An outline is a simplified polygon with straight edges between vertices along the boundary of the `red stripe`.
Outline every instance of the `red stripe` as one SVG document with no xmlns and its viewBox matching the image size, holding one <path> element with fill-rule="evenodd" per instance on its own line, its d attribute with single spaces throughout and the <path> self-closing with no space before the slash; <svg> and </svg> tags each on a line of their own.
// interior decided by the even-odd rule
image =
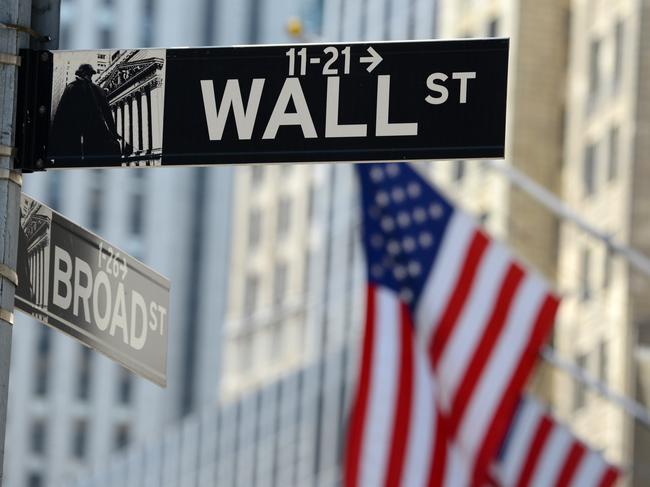
<svg viewBox="0 0 650 487">
<path fill-rule="evenodd" d="M 411 411 L 413 391 L 414 358 L 413 353 L 413 327 L 410 313 L 407 306 L 402 303 L 400 311 L 401 318 L 400 349 L 400 369 L 397 402 L 393 425 L 393 429 L 388 468 L 385 484 L 388 487 L 401 485 L 401 478 L 405 459 L 411 419 Z"/>
<path fill-rule="evenodd" d="M 361 366 L 355 400 L 351 413 L 346 450 L 344 481 L 346 487 L 354 487 L 358 485 L 358 479 L 361 451 L 368 401 L 375 330 L 376 295 L 374 286 L 368 284 L 367 295 L 366 319 L 363 344 Z"/>
<path fill-rule="evenodd" d="M 457 281 L 451 297 L 440 320 L 434 329 L 434 334 L 429 344 L 429 353 L 432 365 L 435 368 L 439 360 L 452 331 L 463 308 L 467 297 L 472 287 L 477 270 L 482 257 L 489 242 L 488 238 L 480 231 L 476 230 L 472 238 L 472 240 L 465 257 L 463 267 Z"/>
<path fill-rule="evenodd" d="M 447 421 L 439 410 L 436 412 L 435 433 L 433 457 L 430 467 L 428 483 L 428 487 L 438 487 L 442 486 L 446 470 L 447 454 L 447 450 L 448 446 L 447 441 Z"/>
<path fill-rule="evenodd" d="M 487 431 L 487 435 L 477 456 L 473 476 L 475 481 L 484 477 L 489 464 L 494 457 L 504 437 L 513 415 L 522 390 L 536 362 L 539 350 L 545 341 L 552 327 L 559 303 L 558 298 L 552 295 L 547 295 L 539 311 L 534 325 L 531 331 L 531 335 L 528 345 L 522 353 L 518 366 L 515 370 L 499 405 L 493 415 L 490 426 Z"/>
<path fill-rule="evenodd" d="M 609 467 L 602 477 L 599 487 L 611 487 L 617 480 L 620 474 L 619 470 L 613 467 Z"/>
<path fill-rule="evenodd" d="M 526 456 L 526 460 L 517 483 L 517 487 L 527 487 L 532 477 L 539 458 L 544 448 L 545 443 L 550 433 L 553 424 L 551 420 L 548 416 L 543 416 L 539 423 L 532 442 Z"/>
<path fill-rule="evenodd" d="M 585 446 L 580 443 L 574 441 L 558 477 L 556 487 L 565 487 L 570 486 L 578 466 L 585 454 L 586 450 Z"/>
<path fill-rule="evenodd" d="M 504 328 L 509 311 L 515 296 L 524 276 L 524 271 L 518 264 L 511 263 L 505 276 L 491 314 L 469 365 L 463 376 L 462 381 L 455 395 L 451 410 L 449 436 L 454 438 L 464 415 L 466 408 L 470 404 L 472 396 L 487 363 L 492 355 L 496 343 Z"/>
</svg>

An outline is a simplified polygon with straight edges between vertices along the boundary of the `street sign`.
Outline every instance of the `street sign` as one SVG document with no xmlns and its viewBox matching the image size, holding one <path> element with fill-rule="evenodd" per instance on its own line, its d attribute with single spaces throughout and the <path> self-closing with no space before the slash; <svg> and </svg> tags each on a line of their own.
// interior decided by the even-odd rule
<svg viewBox="0 0 650 487">
<path fill-rule="evenodd" d="M 166 367 L 169 296 L 170 284 L 168 280 L 101 238 L 71 222 L 45 205 L 23 194 L 21 198 L 21 211 L 18 244 L 18 282 L 14 306 L 28 315 L 76 338 L 86 345 L 98 350 L 138 374 L 164 387 L 166 383 Z"/>
<path fill-rule="evenodd" d="M 508 55 L 508 39 L 318 44 L 207 48 L 24 52 L 21 109 L 20 163 L 24 169 L 121 166 L 196 165 L 251 163 L 414 160 L 450 158 L 504 157 L 504 150 Z"/>
</svg>

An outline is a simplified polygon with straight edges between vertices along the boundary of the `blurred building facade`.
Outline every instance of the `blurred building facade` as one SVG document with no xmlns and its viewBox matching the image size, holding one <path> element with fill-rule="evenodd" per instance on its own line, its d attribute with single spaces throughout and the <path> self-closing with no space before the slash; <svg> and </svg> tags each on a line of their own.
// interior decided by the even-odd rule
<svg viewBox="0 0 650 487">
<path fill-rule="evenodd" d="M 109 361 L 31 323 L 15 327 L 12 391 L 7 454 L 7 486 L 35 486 L 65 481 L 86 466 L 94 468 L 72 485 L 317 485 L 337 485 L 345 417 L 356 360 L 355 344 L 362 312 L 362 256 L 359 248 L 355 182 L 351 164 L 192 169 L 61 173 L 25 177 L 27 190 L 78 222 L 94 228 L 172 279 L 174 336 L 170 336 L 170 389 L 164 392 L 124 373 Z M 650 202 L 642 184 L 648 180 L 648 145 L 647 66 L 642 50 L 649 41 L 648 8 L 641 0 L 437 0 L 299 0 L 273 1 L 78 0 L 63 3 L 62 40 L 70 47 L 122 47 L 293 41 L 285 34 L 286 19 L 295 14 L 305 19 L 305 40 L 341 41 L 501 36 L 511 37 L 506 162 L 559 195 L 591 222 L 609 228 L 614 237 L 650 254 Z M 560 354 L 589 370 L 618 392 L 650 403 L 648 379 L 637 372 L 648 365 L 648 280 L 632 273 L 621 259 L 609 256 L 606 246 L 576 232 L 479 161 L 440 161 L 425 168 L 452 197 L 475 214 L 484 225 L 555 282 L 564 298 L 553 341 Z M 562 374 L 547 370 L 534 377 L 533 385 L 582 438 L 631 470 L 630 485 L 647 485 L 647 432 L 617 409 Z M 143 206 L 142 230 L 134 236 L 126 214 Z M 111 456 L 126 436 L 135 446 Z M 74 457 L 79 441 L 86 441 L 85 458 Z M 45 393 L 37 393 L 50 366 Z"/>
</svg>

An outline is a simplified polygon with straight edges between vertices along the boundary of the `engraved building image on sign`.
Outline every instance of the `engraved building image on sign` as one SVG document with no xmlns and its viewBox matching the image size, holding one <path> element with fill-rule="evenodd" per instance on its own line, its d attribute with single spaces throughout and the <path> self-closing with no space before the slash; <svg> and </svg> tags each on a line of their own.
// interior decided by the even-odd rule
<svg viewBox="0 0 650 487">
<path fill-rule="evenodd" d="M 118 161 L 123 165 L 153 166 L 161 164 L 165 58 L 164 50 L 132 50 L 61 52 L 54 53 L 53 71 L 50 163 L 56 168 L 58 159 L 71 157 L 89 163 L 110 159 L 112 163 Z"/>
</svg>

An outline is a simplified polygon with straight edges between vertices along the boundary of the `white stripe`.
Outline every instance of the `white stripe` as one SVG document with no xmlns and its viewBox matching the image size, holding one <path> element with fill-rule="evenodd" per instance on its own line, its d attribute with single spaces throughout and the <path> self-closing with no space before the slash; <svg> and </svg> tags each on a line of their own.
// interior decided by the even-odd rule
<svg viewBox="0 0 650 487">
<path fill-rule="evenodd" d="M 522 357 L 531 337 L 531 331 L 547 291 L 544 281 L 534 274 L 525 276 L 515 295 L 500 336 L 497 340 L 474 391 L 459 428 L 459 436 L 464 449 L 474 456 L 482 446 L 498 407 L 516 370 L 520 365 Z"/>
<path fill-rule="evenodd" d="M 415 323 L 419 338 L 422 343 L 428 344 L 430 340 L 433 329 L 439 320 L 453 291 L 453 287 L 462 268 L 467 250 L 475 230 L 475 225 L 469 216 L 459 210 L 455 210 L 449 222 L 439 249 L 435 263 L 428 276 L 415 311 Z"/>
<path fill-rule="evenodd" d="M 568 455 L 573 439 L 567 430 L 559 427 L 554 422 L 554 427 L 552 428 L 543 448 L 542 454 L 538 459 L 530 484 L 531 487 L 552 487 L 557 485 L 558 477 Z"/>
<path fill-rule="evenodd" d="M 470 480 L 469 476 L 471 469 L 466 457 L 456 443 L 450 442 L 448 446 L 446 463 L 445 468 L 445 476 L 442 485 L 445 487 L 451 487 L 466 486 L 470 485 Z"/>
<path fill-rule="evenodd" d="M 393 418 L 397 402 L 397 383 L 399 379 L 400 341 L 399 333 L 401 320 L 399 304 L 394 293 L 384 288 L 378 287 L 375 292 L 375 326 L 368 401 L 360 462 L 360 470 L 359 485 L 371 487 L 383 485 L 385 478 L 392 437 Z"/>
<path fill-rule="evenodd" d="M 478 344 L 482 339 L 484 330 L 498 296 L 505 273 L 511 261 L 510 256 L 504 246 L 497 243 L 491 243 L 487 249 L 480 263 L 471 289 L 463 308 L 441 356 L 437 372 L 441 394 L 442 404 L 448 411 L 451 406 L 451 401 L 464 377 Z"/>
<path fill-rule="evenodd" d="M 572 487 L 593 487 L 598 486 L 609 466 L 605 462 L 603 457 L 598 453 L 591 451 L 587 451 L 583 457 L 575 472 L 575 474 L 571 484 Z"/>
<path fill-rule="evenodd" d="M 414 372 L 413 395 L 408 442 L 401 485 L 407 487 L 420 487 L 425 486 L 428 480 L 429 468 L 433 455 L 434 439 L 436 428 L 436 420 L 434 400 L 434 388 L 433 377 L 430 372 L 428 357 L 418 342 L 413 346 L 414 362 Z"/>
<path fill-rule="evenodd" d="M 516 418 L 516 422 L 512 427 L 514 428 L 510 434 L 506 450 L 503 454 L 503 459 L 498 468 L 500 484 L 506 487 L 516 485 L 528 456 L 530 448 L 535 436 L 536 431 L 543 414 L 543 410 L 537 401 L 528 398 L 524 398 L 521 403 L 519 412 Z"/>
</svg>

